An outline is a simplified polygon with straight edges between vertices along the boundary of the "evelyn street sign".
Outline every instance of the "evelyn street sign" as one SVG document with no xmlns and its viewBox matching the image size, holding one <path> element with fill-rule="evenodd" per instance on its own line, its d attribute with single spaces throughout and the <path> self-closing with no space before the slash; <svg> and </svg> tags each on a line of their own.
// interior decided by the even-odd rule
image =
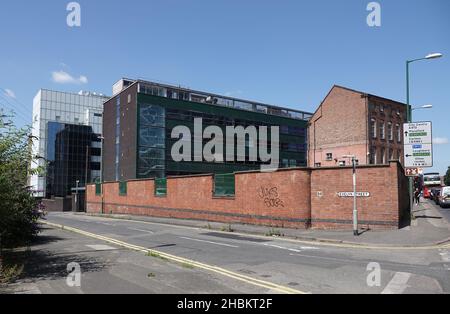
<svg viewBox="0 0 450 314">
<path fill-rule="evenodd" d="M 413 123 L 404 124 L 404 146 L 405 168 L 416 168 L 433 167 L 433 158 L 432 135 L 432 122 L 417 122 Z"/>
</svg>

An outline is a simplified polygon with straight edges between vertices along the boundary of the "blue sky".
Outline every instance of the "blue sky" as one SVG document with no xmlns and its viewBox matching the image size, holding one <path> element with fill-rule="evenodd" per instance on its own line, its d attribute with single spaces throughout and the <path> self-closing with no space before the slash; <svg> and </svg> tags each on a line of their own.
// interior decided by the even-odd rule
<svg viewBox="0 0 450 314">
<path fill-rule="evenodd" d="M 70 91 L 88 90 L 111 95 L 111 85 L 123 76 L 150 79 L 313 112 L 334 83 L 400 101 L 405 101 L 405 60 L 421 57 L 431 52 L 442 52 L 445 58 L 414 63 L 411 69 L 411 102 L 418 105 L 432 104 L 434 109 L 415 112 L 415 120 L 434 122 L 434 135 L 443 144 L 435 145 L 435 168 L 430 170 L 445 171 L 450 164 L 450 33 L 450 0 L 390 0 L 378 1 L 381 5 L 381 27 L 370 28 L 366 22 L 368 0 L 267 1 L 263 0 L 133 0 L 124 1 L 79 0 L 81 7 L 81 28 L 69 28 L 66 23 L 66 5 L 71 1 L 60 0 L 4 1 L 0 9 L 0 104 L 17 108 L 17 124 L 31 123 L 32 100 L 39 88 L 46 88 Z M 54 72 L 67 73 L 66 83 L 56 82 L 52 76 Z"/>
</svg>

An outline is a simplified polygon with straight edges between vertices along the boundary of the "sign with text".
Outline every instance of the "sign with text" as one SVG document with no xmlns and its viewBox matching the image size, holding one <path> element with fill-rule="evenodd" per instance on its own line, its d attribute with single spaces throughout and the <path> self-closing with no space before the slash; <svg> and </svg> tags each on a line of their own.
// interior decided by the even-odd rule
<svg viewBox="0 0 450 314">
<path fill-rule="evenodd" d="M 432 122 L 417 122 L 415 123 L 410 123 L 404 124 L 404 152 L 405 168 L 418 168 L 433 167 L 433 158 L 432 135 Z"/>
<path fill-rule="evenodd" d="M 406 168 L 405 171 L 405 175 L 409 177 L 414 177 L 424 173 L 422 168 Z"/>
<path fill-rule="evenodd" d="M 416 123 L 410 123 L 404 124 L 404 145 L 427 144 L 432 144 L 432 122 L 418 122 Z"/>
<path fill-rule="evenodd" d="M 338 196 L 341 197 L 354 197 L 354 192 L 338 192 Z M 370 197 L 370 192 L 357 192 L 356 195 L 356 197 Z"/>
</svg>

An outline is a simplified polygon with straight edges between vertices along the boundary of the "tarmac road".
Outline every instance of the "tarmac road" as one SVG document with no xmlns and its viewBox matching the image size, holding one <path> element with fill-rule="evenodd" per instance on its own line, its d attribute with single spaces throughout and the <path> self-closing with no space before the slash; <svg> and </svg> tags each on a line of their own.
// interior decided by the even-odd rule
<svg viewBox="0 0 450 314">
<path fill-rule="evenodd" d="M 75 228 L 94 234 L 86 236 L 67 231 L 55 230 L 51 231 L 64 234 L 64 238 L 89 241 L 93 245 L 105 245 L 115 247 L 110 251 L 91 249 L 98 254 L 114 254 L 103 258 L 113 264 L 99 266 L 93 271 L 86 272 L 84 281 L 90 283 L 83 293 L 135 292 L 152 293 L 164 292 L 169 293 L 206 293 L 270 293 L 274 292 L 329 293 L 450 293 L 450 265 L 448 247 L 424 249 L 370 249 L 362 247 L 317 245 L 278 238 L 241 235 L 196 228 L 138 221 L 130 221 L 81 215 L 54 213 L 47 217 L 48 222 Z M 153 259 L 140 252 L 133 252 L 96 238 L 97 235 L 124 242 L 133 246 L 155 250 L 195 262 L 200 262 L 206 267 L 188 270 L 196 275 L 191 278 L 180 272 L 179 265 L 170 261 L 155 260 L 167 264 L 164 277 L 170 278 L 170 289 L 159 289 L 126 284 L 126 282 L 136 283 L 142 281 L 148 284 L 146 273 L 150 266 L 139 271 L 140 258 L 148 261 Z M 47 244 L 53 250 L 64 250 L 67 254 L 78 255 L 85 243 L 58 249 L 58 240 Z M 195 276 L 211 279 L 203 281 L 208 288 L 192 289 L 188 282 L 196 283 Z M 373 276 L 373 268 L 367 268 L 377 262 L 381 269 L 379 286 Z M 49 291 L 69 292 L 63 283 Z M 47 293 L 47 290 L 38 288 L 42 292 Z M 121 257 L 115 259 L 118 253 Z"/>
</svg>

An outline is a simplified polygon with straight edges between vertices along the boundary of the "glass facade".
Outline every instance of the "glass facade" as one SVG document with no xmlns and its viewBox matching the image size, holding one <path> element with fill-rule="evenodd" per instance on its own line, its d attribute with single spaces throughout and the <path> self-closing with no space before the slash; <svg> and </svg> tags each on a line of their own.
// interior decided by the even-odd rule
<svg viewBox="0 0 450 314">
<path fill-rule="evenodd" d="M 99 149 L 91 147 L 93 142 L 99 142 L 98 136 L 93 133 L 92 127 L 80 125 L 64 124 L 57 122 L 49 122 L 47 130 L 47 162 L 46 185 L 46 197 L 51 198 L 52 196 L 63 197 L 70 195 L 72 191 L 76 186 L 79 180 L 78 187 L 84 187 L 86 183 L 93 181 L 91 170 L 100 170 L 100 162 L 90 162 L 92 156 L 100 156 L 101 152 Z"/>
<path fill-rule="evenodd" d="M 261 113 L 305 121 L 309 121 L 313 114 L 300 111 L 273 106 L 255 102 L 252 102 L 214 94 L 197 91 L 194 91 L 167 85 L 148 82 L 139 81 L 138 91 L 139 93 L 173 99 L 202 103 L 207 103 L 212 105 L 223 106 L 243 110 Z"/>
<path fill-rule="evenodd" d="M 32 133 L 33 137 L 39 139 L 33 143 L 32 150 L 32 154 L 39 157 L 38 161 L 30 166 L 33 168 L 41 167 L 45 168 L 49 159 L 47 151 L 48 145 L 48 124 L 51 122 L 58 122 L 64 124 L 68 124 L 88 126 L 92 127 L 92 132 L 100 136 L 102 133 L 103 103 L 108 99 L 106 96 L 85 92 L 81 92 L 77 94 L 43 89 L 39 91 L 33 100 L 33 110 Z M 50 194 L 46 193 L 47 179 L 46 175 L 39 176 L 34 174 L 30 179 L 34 197 L 44 197 Z M 91 178 L 100 177 L 100 170 L 91 170 Z M 93 142 L 92 145 L 97 149 L 101 148 L 101 142 Z M 100 156 L 91 156 L 98 159 L 94 163 L 99 161 Z"/>
<path fill-rule="evenodd" d="M 225 112 L 220 112 L 213 106 L 204 103 L 199 107 L 190 102 L 173 99 L 169 100 L 161 98 L 161 90 L 155 90 L 155 95 L 151 96 L 143 95 L 138 97 L 137 130 L 138 143 L 137 154 L 137 178 L 161 178 L 173 175 L 186 175 L 206 173 L 231 173 L 237 171 L 260 170 L 262 161 L 255 161 L 250 158 L 250 149 L 256 146 L 246 136 L 245 147 L 245 158 L 239 159 L 237 155 L 237 145 L 235 141 L 235 157 L 233 162 L 219 160 L 215 162 L 195 161 L 194 138 L 194 119 L 202 118 L 203 130 L 209 126 L 219 126 L 225 136 L 227 126 L 241 126 L 245 128 L 253 125 L 258 131 L 261 126 L 268 126 L 268 147 L 271 148 L 270 135 L 270 127 L 275 126 L 279 127 L 280 135 L 280 168 L 297 167 L 306 166 L 306 150 L 307 127 L 306 122 L 287 118 L 276 118 L 260 113 L 256 114 L 230 108 L 224 108 Z M 191 132 L 191 161 L 174 162 L 171 153 L 173 145 L 180 139 L 171 139 L 172 129 L 177 126 L 187 126 Z M 203 139 L 203 147 L 211 140 Z M 224 156 L 227 150 L 224 146 Z"/>
<path fill-rule="evenodd" d="M 165 176 L 165 159 L 166 137 L 166 113 L 163 107 L 155 105 L 139 103 L 138 140 L 138 159 L 137 170 L 139 178 L 148 178 L 152 177 L 161 178 Z"/>
</svg>

